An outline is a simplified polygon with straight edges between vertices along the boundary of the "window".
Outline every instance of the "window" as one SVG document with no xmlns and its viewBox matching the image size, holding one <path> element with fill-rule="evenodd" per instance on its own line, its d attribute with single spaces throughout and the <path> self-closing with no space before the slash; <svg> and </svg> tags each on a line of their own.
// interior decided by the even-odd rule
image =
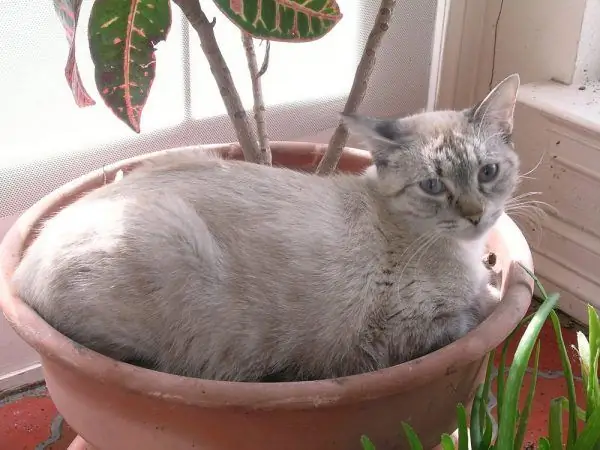
<svg viewBox="0 0 600 450">
<path fill-rule="evenodd" d="M 0 28 L 3 34 L 0 91 L 3 101 L 0 113 L 2 128 L 0 135 L 0 216 L 21 211 L 46 192 L 73 177 L 118 159 L 150 151 L 182 145 L 230 141 L 235 139 L 221 98 L 200 47 L 197 35 L 184 20 L 178 8 L 173 4 L 173 25 L 167 41 L 158 45 L 156 78 L 142 118 L 142 133 L 138 136 L 111 114 L 97 93 L 87 40 L 87 24 L 92 2 L 85 1 L 82 8 L 76 43 L 79 68 L 86 88 L 97 102 L 96 106 L 80 109 L 75 105 L 64 77 L 64 66 L 68 49 L 62 26 L 55 16 L 51 1 L 37 2 L 15 2 L 0 0 Z M 374 14 L 374 7 L 366 12 L 359 1 L 341 0 L 344 18 L 323 40 L 311 43 L 295 44 L 272 43 L 269 69 L 262 80 L 272 138 L 291 139 L 334 126 L 350 86 L 365 36 L 357 25 L 361 14 Z M 217 9 L 212 2 L 203 2 L 206 15 L 217 18 L 216 34 L 246 108 L 252 109 L 251 84 L 239 32 Z M 32 180 L 42 181 L 42 193 L 32 188 Z M 260 59 L 266 46 L 257 44 L 257 51 Z M 282 126 L 291 116 L 291 110 L 295 120 Z M 331 51 L 339 47 L 345 51 Z"/>
<path fill-rule="evenodd" d="M 63 74 L 68 49 L 61 25 L 56 19 L 51 0 L 0 0 L 0 144 L 0 240 L 18 215 L 45 194 L 75 177 L 120 159 L 152 151 L 186 145 L 233 141 L 235 137 L 210 73 L 201 53 L 195 32 L 188 30 L 175 5 L 172 28 L 168 40 L 159 45 L 157 76 L 142 118 L 142 133 L 138 136 L 113 116 L 100 100 L 96 106 L 83 109 L 76 108 Z M 355 68 L 380 0 L 337 0 L 345 17 L 328 36 L 317 42 L 287 45 L 272 43 L 271 63 L 263 82 L 269 132 L 273 139 L 285 140 L 305 139 L 335 126 L 353 78 Z M 402 116 L 423 109 L 427 104 L 437 6 L 437 1 L 405 0 L 398 2 L 392 23 L 381 49 L 361 111 L 368 114 Z M 40 377 L 35 354 L 20 341 L 0 316 L 0 390 L 22 385 Z M 239 33 L 212 5 L 210 0 L 201 0 L 207 15 L 217 17 L 216 33 L 222 40 L 222 48 L 246 106 L 250 107 L 250 85 Z M 84 0 L 77 39 L 79 64 L 86 87 L 92 96 L 97 99 L 85 28 L 92 0 Z M 258 46 L 259 57 L 265 47 Z"/>
</svg>

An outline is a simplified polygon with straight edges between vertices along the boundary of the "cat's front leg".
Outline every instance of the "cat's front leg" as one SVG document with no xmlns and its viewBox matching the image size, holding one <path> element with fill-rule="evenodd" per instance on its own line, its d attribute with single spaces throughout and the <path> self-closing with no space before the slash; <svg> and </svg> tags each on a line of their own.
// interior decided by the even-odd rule
<svg viewBox="0 0 600 450">
<path fill-rule="evenodd" d="M 484 321 L 495 309 L 501 301 L 501 295 L 500 290 L 491 284 L 487 283 L 481 291 L 478 300 L 480 322 Z"/>
</svg>

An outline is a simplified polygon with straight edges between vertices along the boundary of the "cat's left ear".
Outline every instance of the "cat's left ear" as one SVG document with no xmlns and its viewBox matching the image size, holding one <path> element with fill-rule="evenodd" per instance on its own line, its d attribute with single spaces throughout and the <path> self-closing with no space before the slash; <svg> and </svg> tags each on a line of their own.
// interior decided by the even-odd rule
<svg viewBox="0 0 600 450">
<path fill-rule="evenodd" d="M 484 100 L 467 112 L 470 119 L 481 124 L 483 126 L 490 126 L 508 135 L 512 134 L 514 118 L 514 113 L 520 82 L 520 78 L 518 74 L 512 74 L 507 77 L 498 84 L 487 96 Z"/>
</svg>

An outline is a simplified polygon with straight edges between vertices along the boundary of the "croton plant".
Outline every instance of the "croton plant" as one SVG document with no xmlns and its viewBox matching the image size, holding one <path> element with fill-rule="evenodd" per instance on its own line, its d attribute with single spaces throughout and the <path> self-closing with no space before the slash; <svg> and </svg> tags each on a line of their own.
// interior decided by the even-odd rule
<svg viewBox="0 0 600 450">
<path fill-rule="evenodd" d="M 336 0 L 93 0 L 88 29 L 90 53 L 95 67 L 95 81 L 101 97 L 114 114 L 134 131 L 139 133 L 142 113 L 154 80 L 156 59 L 155 48 L 158 43 L 166 39 L 170 31 L 173 3 L 179 7 L 199 36 L 202 49 L 209 63 L 246 159 L 264 163 L 271 162 L 259 155 L 268 151 L 265 131 L 261 134 L 260 124 L 264 125 L 262 96 L 259 79 L 264 70 L 257 70 L 256 57 L 253 47 L 252 38 L 269 41 L 273 40 L 293 43 L 318 40 L 332 30 L 342 17 Z M 259 136 L 258 143 L 249 125 L 246 114 L 226 63 L 221 53 L 213 31 L 217 19 L 209 20 L 202 10 L 202 3 L 213 1 L 224 16 L 240 29 L 253 84 L 254 110 Z M 78 107 L 86 107 L 96 104 L 83 85 L 77 66 L 75 54 L 75 35 L 83 0 L 53 0 L 56 12 L 64 27 L 70 48 L 65 73 Z M 350 97 L 354 98 L 343 112 L 354 112 L 364 95 L 367 80 L 374 62 L 374 51 L 386 30 L 396 0 L 383 0 L 380 10 L 357 72 L 361 82 L 355 81 Z M 347 135 L 347 130 L 340 130 Z"/>
</svg>

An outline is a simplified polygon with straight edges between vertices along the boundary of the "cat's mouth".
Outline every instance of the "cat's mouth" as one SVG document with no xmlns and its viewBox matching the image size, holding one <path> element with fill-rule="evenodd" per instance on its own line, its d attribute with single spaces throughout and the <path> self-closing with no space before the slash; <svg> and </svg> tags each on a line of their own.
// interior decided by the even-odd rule
<svg viewBox="0 0 600 450">
<path fill-rule="evenodd" d="M 479 239 L 486 235 L 492 228 L 503 212 L 503 210 L 497 210 L 490 214 L 482 216 L 481 220 L 474 222 L 474 221 L 465 219 L 461 221 L 461 225 L 455 229 L 453 234 L 460 239 L 470 241 Z"/>
</svg>

